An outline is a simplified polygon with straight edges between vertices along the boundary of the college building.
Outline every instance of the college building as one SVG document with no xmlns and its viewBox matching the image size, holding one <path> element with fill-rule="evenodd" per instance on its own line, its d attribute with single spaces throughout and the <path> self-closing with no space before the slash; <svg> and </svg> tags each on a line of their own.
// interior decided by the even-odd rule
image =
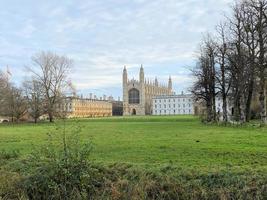
<svg viewBox="0 0 267 200">
<path fill-rule="evenodd" d="M 130 80 L 129 81 L 126 67 L 124 67 L 123 74 L 123 115 L 151 115 L 153 111 L 152 100 L 155 96 L 164 95 L 170 95 L 174 94 L 172 90 L 172 82 L 171 78 L 169 78 L 168 85 L 160 84 L 157 79 L 156 77 L 154 81 L 149 81 L 145 79 L 144 70 L 142 64 L 140 69 L 139 76 L 139 80 L 135 80 L 135 79 Z"/>
<path fill-rule="evenodd" d="M 63 101 L 61 110 L 65 113 L 68 118 L 77 118 L 96 117 L 107 117 L 112 116 L 112 103 L 106 100 L 91 99 L 74 97 L 66 97 Z"/>
<path fill-rule="evenodd" d="M 189 94 L 183 94 L 183 93 L 180 95 L 167 95 L 155 96 L 152 101 L 153 103 L 152 110 L 152 114 L 155 115 L 193 115 L 195 114 L 194 101 L 193 95 Z"/>
</svg>

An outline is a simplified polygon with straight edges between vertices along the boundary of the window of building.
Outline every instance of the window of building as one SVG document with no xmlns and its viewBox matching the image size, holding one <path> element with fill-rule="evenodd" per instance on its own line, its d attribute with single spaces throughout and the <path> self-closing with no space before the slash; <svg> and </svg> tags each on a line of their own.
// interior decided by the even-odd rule
<svg viewBox="0 0 267 200">
<path fill-rule="evenodd" d="M 137 89 L 133 88 L 134 89 L 129 90 L 129 104 L 139 104 L 140 103 L 139 92 Z"/>
</svg>

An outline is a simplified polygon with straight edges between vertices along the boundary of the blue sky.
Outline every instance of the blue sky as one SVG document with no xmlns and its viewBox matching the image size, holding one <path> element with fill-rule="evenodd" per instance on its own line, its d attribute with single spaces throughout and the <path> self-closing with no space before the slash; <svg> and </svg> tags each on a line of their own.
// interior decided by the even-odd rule
<svg viewBox="0 0 267 200">
<path fill-rule="evenodd" d="M 175 91 L 179 92 L 190 87 L 192 80 L 189 69 L 195 64 L 195 53 L 203 33 L 208 31 L 213 32 L 216 24 L 224 18 L 224 13 L 228 11 L 232 0 L 37 0 L 0 0 L 0 69 L 4 70 L 8 64 L 13 76 L 13 81 L 18 83 L 28 75 L 24 67 L 31 65 L 31 56 L 40 51 L 51 51 L 68 56 L 74 60 L 74 67 L 71 74 L 71 78 L 79 93 L 87 94 L 93 92 L 99 95 L 106 94 L 121 97 L 122 71 L 124 65 L 128 66 L 129 78 L 138 77 L 138 73 L 141 63 L 144 67 L 146 77 L 153 79 L 156 75 L 160 81 L 167 83 L 168 76 L 172 75 Z"/>
</svg>

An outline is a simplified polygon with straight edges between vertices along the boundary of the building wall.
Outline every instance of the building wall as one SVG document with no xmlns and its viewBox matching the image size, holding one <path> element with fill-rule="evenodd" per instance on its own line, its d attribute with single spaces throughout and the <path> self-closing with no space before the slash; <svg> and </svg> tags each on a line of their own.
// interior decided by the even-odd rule
<svg viewBox="0 0 267 200">
<path fill-rule="evenodd" d="M 123 114 L 123 102 L 121 101 L 114 101 L 110 102 L 112 103 L 112 115 L 115 116 L 122 116 Z"/>
<path fill-rule="evenodd" d="M 172 86 L 171 77 L 169 80 L 168 86 L 164 86 L 163 84 L 159 84 L 156 78 L 154 82 L 145 80 L 144 71 L 143 67 L 141 66 L 139 74 L 139 80 L 131 79 L 133 80 L 128 80 L 128 76 L 127 72 L 126 67 L 124 68 L 123 73 L 123 115 L 148 115 L 152 114 L 152 99 L 154 96 L 161 95 L 169 95 L 173 94 L 172 90 Z M 139 92 L 139 96 L 140 102 L 138 103 L 129 103 L 129 91 L 132 89 L 137 89 Z"/>
<path fill-rule="evenodd" d="M 193 96 L 191 95 L 186 95 L 182 94 L 184 95 L 179 95 L 157 96 L 153 98 L 153 115 L 194 115 L 195 110 L 194 107 L 194 103 Z"/>
<path fill-rule="evenodd" d="M 88 99 L 74 98 L 70 97 L 65 100 L 64 106 L 65 106 L 64 110 L 69 118 L 73 118 L 92 117 L 103 117 L 112 116 L 112 103 L 111 103 L 107 101 L 100 100 Z"/>
</svg>

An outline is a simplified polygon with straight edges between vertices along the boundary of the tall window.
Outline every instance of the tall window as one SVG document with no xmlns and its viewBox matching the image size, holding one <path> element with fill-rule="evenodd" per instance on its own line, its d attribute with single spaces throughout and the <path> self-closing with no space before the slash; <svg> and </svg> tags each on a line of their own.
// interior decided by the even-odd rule
<svg viewBox="0 0 267 200">
<path fill-rule="evenodd" d="M 134 89 L 129 90 L 129 104 L 139 104 L 140 103 L 139 92 L 137 89 L 133 88 Z"/>
</svg>

